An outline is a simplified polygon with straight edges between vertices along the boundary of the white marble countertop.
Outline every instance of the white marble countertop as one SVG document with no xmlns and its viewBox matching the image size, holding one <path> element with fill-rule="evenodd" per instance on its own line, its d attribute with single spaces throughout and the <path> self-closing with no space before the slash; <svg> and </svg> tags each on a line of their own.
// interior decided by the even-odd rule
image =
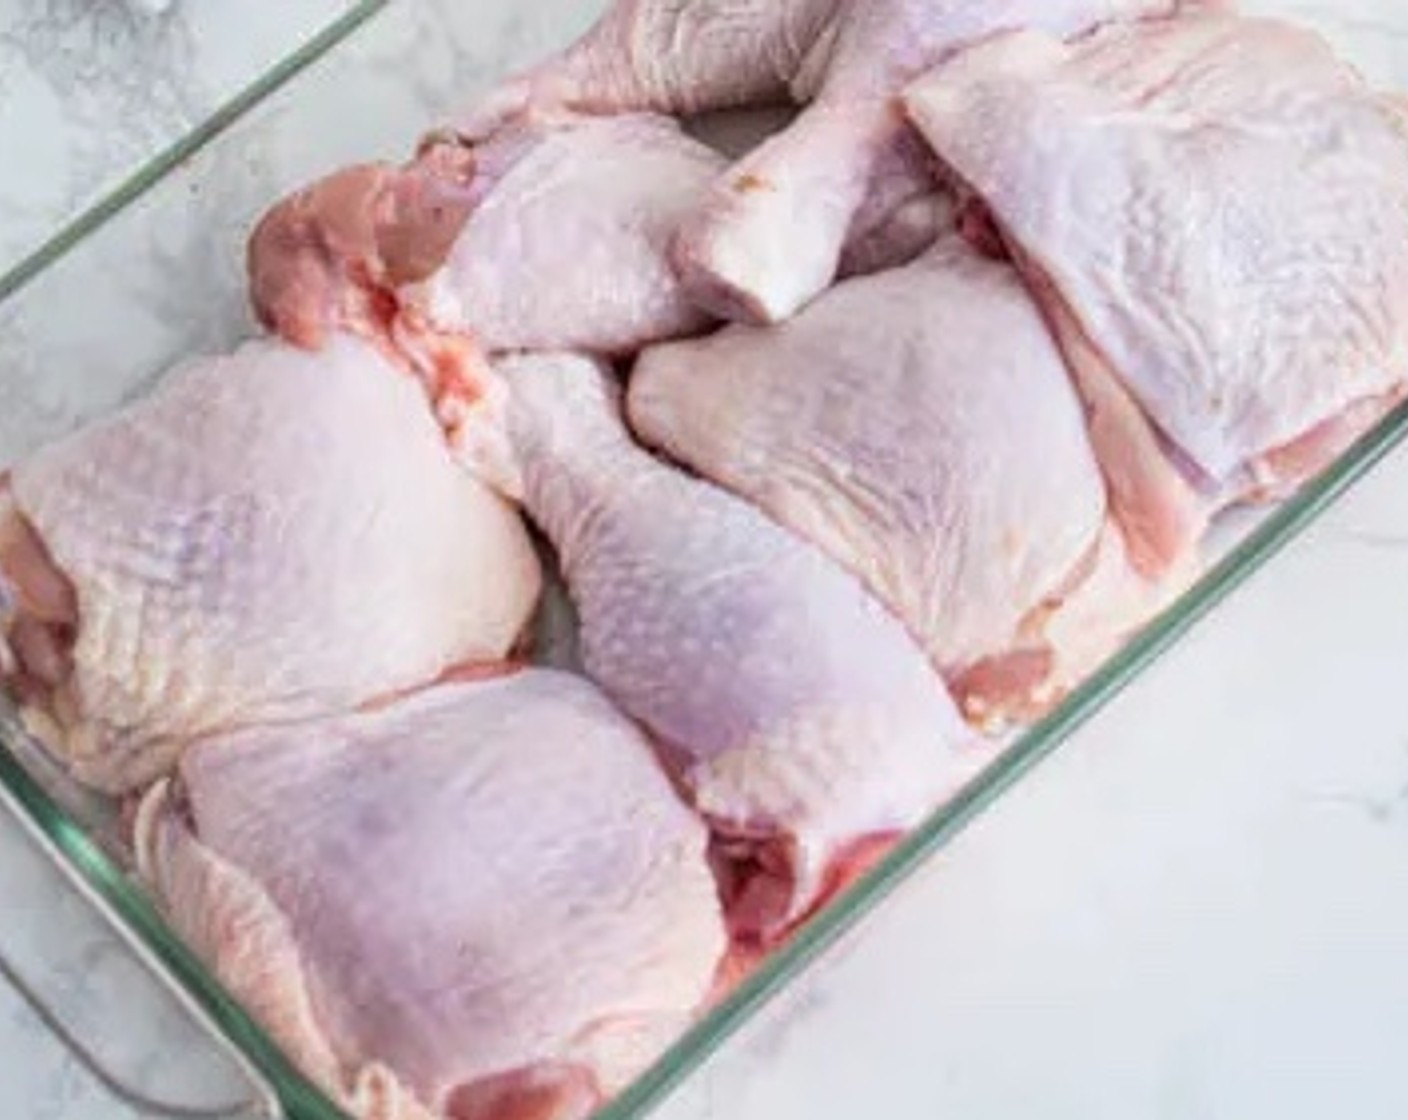
<svg viewBox="0 0 1408 1120">
<path fill-rule="evenodd" d="M 0 0 L 0 152 L 7 156 L 0 184 L 0 276 L 12 268 L 148 161 L 195 128 L 274 65 L 355 6 L 355 0 L 200 0 L 159 12 L 161 5 L 123 0 Z"/>
<path fill-rule="evenodd" d="M 854 1115 L 1054 1120 L 1237 1118 L 1396 1120 L 1408 1115 L 1408 890 L 1408 450 L 1400 452 L 1032 776 L 958 838 L 927 870 L 732 1042 L 659 1112 L 667 1120 L 781 1120 Z M 20 831 L 0 812 L 0 943 L 114 1063 L 135 1073 L 147 1091 L 196 1105 L 228 1100 L 239 1092 L 232 1074 L 39 860 Z M 67 1057 L 13 994 L 0 985 L 0 1116 L 70 1120 L 131 1115 Z M 1408 89 L 1408 0 L 1257 0 L 1256 8 L 1298 14 L 1331 33 L 1378 81 Z M 245 10 L 239 0 L 180 0 L 200 6 Z M 0 25 L 9 11 L 45 6 L 0 0 Z M 226 328 L 187 327 L 204 343 Z M 218 44 L 238 55 L 239 35 Z M 177 343 L 163 335 L 153 354 Z M 347 158 L 334 142 L 323 154 Z"/>
<path fill-rule="evenodd" d="M 660 1113 L 662 1120 L 799 1120 L 814 1116 L 961 1117 L 965 1120 L 1247 1120 L 1400 1119 L 1408 1114 L 1408 891 L 1408 510 L 1408 450 L 1397 454 L 1153 670 L 958 839 L 797 990 L 778 1001 Z"/>
</svg>

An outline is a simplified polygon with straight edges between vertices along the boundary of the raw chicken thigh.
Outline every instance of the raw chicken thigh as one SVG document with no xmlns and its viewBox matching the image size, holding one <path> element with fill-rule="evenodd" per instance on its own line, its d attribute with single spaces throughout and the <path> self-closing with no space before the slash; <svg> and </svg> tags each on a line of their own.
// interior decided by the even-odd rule
<svg viewBox="0 0 1408 1120">
<path fill-rule="evenodd" d="M 1209 505 L 1286 490 L 1322 468 L 1391 405 L 1408 374 L 1408 126 L 1400 103 L 1374 93 L 1314 35 L 1277 23 L 1209 14 L 1108 30 L 1073 46 L 1036 31 L 1003 36 L 942 67 L 907 95 L 908 110 L 956 176 L 985 202 L 1056 328 L 1092 413 L 1092 431 L 1122 518 L 1146 571 L 1155 572 L 1179 559 L 1202 533 Z"/>
<path fill-rule="evenodd" d="M 571 348 L 613 355 L 631 352 L 646 343 L 696 332 L 708 324 L 707 317 L 683 298 L 667 257 L 670 237 L 722 168 L 722 159 L 665 118 L 641 115 L 601 119 L 560 116 L 516 123 L 472 148 L 447 138 L 429 141 L 417 160 L 405 168 L 365 167 L 344 171 L 283 202 L 261 223 L 250 244 L 253 301 L 265 323 L 299 345 L 317 346 L 330 325 L 343 325 L 378 337 L 390 334 L 414 358 L 419 334 L 468 333 L 486 351 Z"/>
<path fill-rule="evenodd" d="M 501 362 L 509 397 L 500 442 L 475 449 L 482 467 L 517 494 L 557 548 L 581 622 L 581 654 L 587 670 L 619 705 L 653 732 L 683 785 L 716 833 L 715 850 L 734 931 L 745 940 L 776 936 L 814 904 L 864 841 L 906 830 L 961 784 L 980 760 L 942 683 L 898 621 L 838 566 L 737 498 L 662 464 L 633 444 L 623 424 L 615 383 L 589 360 L 570 356 L 538 356 Z"/>
<path fill-rule="evenodd" d="M 322 715 L 426 683 L 461 661 L 500 659 L 511 650 L 537 600 L 540 570 L 519 516 L 454 463 L 419 387 L 361 342 L 338 335 L 316 356 L 272 342 L 251 342 L 230 357 L 207 360 L 173 375 L 147 401 L 40 452 L 14 469 L 0 495 L 0 664 L 30 708 L 42 736 L 65 755 L 80 778 L 112 792 L 135 788 L 166 770 L 190 739 L 250 724 Z"/>
<path fill-rule="evenodd" d="M 251 300 L 270 337 L 172 374 L 150 398 L 0 474 L 0 684 L 80 781 L 128 799 L 137 864 L 176 927 L 286 1052 L 341 1108 L 365 1120 L 581 1120 L 632 1083 L 708 1004 L 978 773 L 998 749 L 982 735 L 1042 716 L 1193 578 L 1212 522 L 1232 504 L 1283 496 L 1324 466 L 1408 393 L 1408 100 L 1374 93 L 1313 34 L 1229 14 L 1221 0 L 615 0 L 585 39 L 494 92 L 405 163 L 351 166 L 279 202 L 249 239 Z M 544 530 L 559 569 L 534 653 L 592 678 L 516 663 L 543 586 L 540 562 L 515 502 Z M 745 113 L 683 124 L 668 116 L 782 103 L 789 124 L 724 156 L 684 131 L 738 138 Z"/>
<path fill-rule="evenodd" d="M 731 327 L 707 339 L 657 347 L 640 358 L 630 384 L 629 412 L 636 433 L 700 473 L 747 498 L 851 570 L 910 627 L 974 718 L 1027 713 L 1050 702 L 1099 653 L 1143 619 L 1136 606 L 1154 596 L 1129 569 L 1117 534 L 1108 533 L 1106 488 L 1087 437 L 1082 409 L 1055 343 L 1012 266 L 984 259 L 953 235 L 908 267 L 840 284 L 779 328 Z M 1063 632 L 1062 612 L 1068 608 L 1082 615 L 1078 633 Z"/>
<path fill-rule="evenodd" d="M 706 853 L 706 831 L 676 796 L 641 733 L 586 682 L 566 674 L 532 669 L 490 681 L 439 686 L 379 711 L 206 741 L 187 752 L 174 783 L 163 783 L 146 799 L 137 824 L 140 863 L 179 929 L 309 1074 L 360 1117 L 578 1120 L 631 1079 L 684 1029 L 709 992 L 727 941 Z"/>
<path fill-rule="evenodd" d="M 909 129 L 895 102 L 896 95 L 928 66 L 998 31 L 1033 25 L 1064 35 L 1076 35 L 1108 20 L 1169 13 L 1175 0 L 844 0 L 792 85 L 798 99 L 812 103 L 790 128 L 741 161 L 717 183 L 706 206 L 685 225 L 676 253 L 686 284 L 706 306 L 734 318 L 767 323 L 785 319 L 834 280 L 847 242 L 874 191 L 921 196 L 929 189 L 928 163 L 909 139 Z"/>
<path fill-rule="evenodd" d="M 533 108 L 568 106 L 599 113 L 646 109 L 685 113 L 753 103 L 787 94 L 811 105 L 792 127 L 746 158 L 716 182 L 709 201 L 685 224 L 676 258 L 696 300 L 727 317 L 769 322 L 785 318 L 827 286 L 839 269 L 846 242 L 864 236 L 893 208 L 933 191 L 925 154 L 911 139 L 894 99 L 907 83 L 943 57 L 1001 30 L 1032 25 L 1073 36 L 1107 20 L 1170 13 L 1177 0 L 790 0 L 784 3 L 618 0 L 595 29 L 566 52 L 498 90 L 460 123 L 468 135 L 486 135 L 514 114 Z"/>
</svg>

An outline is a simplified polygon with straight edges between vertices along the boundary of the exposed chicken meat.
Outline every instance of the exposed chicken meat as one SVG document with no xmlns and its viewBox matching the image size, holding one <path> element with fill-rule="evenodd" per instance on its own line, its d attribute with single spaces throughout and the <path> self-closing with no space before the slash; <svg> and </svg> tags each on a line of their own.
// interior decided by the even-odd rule
<svg viewBox="0 0 1408 1120">
<path fill-rule="evenodd" d="M 454 464 L 419 388 L 359 341 L 338 335 L 316 356 L 272 342 L 250 343 L 230 357 L 205 361 L 172 375 L 150 399 L 34 455 L 14 469 L 0 495 L 0 646 L 9 649 L 0 666 L 14 679 L 46 739 L 68 757 L 80 778 L 115 792 L 150 781 L 195 737 L 244 725 L 320 715 L 425 683 L 460 661 L 501 659 L 511 649 L 535 604 L 540 578 L 537 561 L 518 515 Z"/>
<path fill-rule="evenodd" d="M 392 340 L 415 357 L 418 336 L 467 332 L 485 351 L 572 348 L 607 354 L 627 353 L 649 342 L 696 332 L 709 320 L 684 299 L 668 261 L 669 240 L 685 213 L 698 205 L 723 160 L 665 118 L 641 115 L 602 119 L 562 116 L 519 122 L 474 147 L 443 139 L 429 141 L 416 161 L 403 168 L 373 166 L 344 170 L 283 202 L 262 221 L 249 244 L 253 301 L 264 323 L 299 345 L 317 347 L 330 327 L 341 326 Z"/>
<path fill-rule="evenodd" d="M 1393 403 L 1408 368 L 1408 125 L 1398 104 L 1373 92 L 1314 35 L 1273 22 L 1207 14 L 1108 30 L 1072 46 L 1035 31 L 1001 37 L 940 68 L 908 94 L 908 110 L 957 177 L 984 200 L 1055 326 L 1093 412 L 1095 444 L 1116 487 L 1117 509 L 1149 572 L 1176 561 L 1203 531 L 1199 492 L 1217 501 L 1288 489 L 1315 472 Z"/>
<path fill-rule="evenodd" d="M 629 410 L 636 433 L 688 466 L 745 497 L 851 570 L 910 627 L 972 715 L 985 719 L 1040 709 L 1141 619 L 1156 596 L 1128 571 L 1129 592 L 1112 595 L 1112 570 L 1098 586 L 1087 586 L 1109 521 L 1106 489 L 1088 439 L 1082 409 L 1056 344 L 1012 266 L 984 259 L 952 234 L 909 267 L 840 284 L 779 328 L 731 327 L 707 339 L 660 346 L 644 353 L 631 380 Z M 1078 650 L 1051 647 L 1053 620 L 1088 591 L 1099 595 L 1110 616 L 1084 619 Z M 1118 550 L 1101 567 L 1120 563 Z"/>
<path fill-rule="evenodd" d="M 680 113 L 754 102 L 784 92 L 811 105 L 792 127 L 744 159 L 718 181 L 707 204 L 686 224 L 677 251 L 677 262 L 697 301 L 728 317 L 767 322 L 785 318 L 826 287 L 838 272 L 846 243 L 865 233 L 856 222 L 872 194 L 929 192 L 925 161 L 916 157 L 895 98 L 907 83 L 943 57 L 1001 30 L 1033 25 L 1071 36 L 1113 19 L 1169 14 L 1177 0 L 795 0 L 783 4 L 711 2 L 682 5 L 675 0 L 618 0 L 595 29 L 561 56 L 508 83 L 461 123 L 472 134 L 486 134 L 516 111 L 565 104 L 603 113 L 642 108 Z"/>
<path fill-rule="evenodd" d="M 844 0 L 793 84 L 794 94 L 811 104 L 792 127 L 747 157 L 718 182 L 707 205 L 685 227 L 676 254 L 686 282 L 711 305 L 754 321 L 774 322 L 787 317 L 831 283 L 868 196 L 888 180 L 923 180 L 927 164 L 909 154 L 908 127 L 894 97 L 928 66 L 996 32 L 1014 27 L 1037 26 L 1062 35 L 1076 35 L 1109 20 L 1169 13 L 1176 0 Z"/>
<path fill-rule="evenodd" d="M 1374 93 L 1315 36 L 1230 14 L 1221 0 L 615 0 L 584 40 L 497 90 L 404 164 L 352 166 L 282 201 L 258 225 L 247 255 L 254 308 L 275 336 L 172 375 L 152 398 L 0 474 L 0 684 L 81 781 L 123 795 L 140 868 L 178 929 L 301 1068 L 361 1120 L 582 1120 L 634 1079 L 696 1016 L 994 757 L 979 733 L 1041 716 L 1194 575 L 1209 525 L 1229 504 L 1286 496 L 1408 395 L 1408 101 Z M 513 499 L 524 505 L 552 544 L 575 615 L 555 588 L 534 654 L 593 679 L 515 663 L 543 578 Z M 741 126 L 658 116 L 782 102 L 773 136 L 718 151 L 691 137 Z M 616 360 L 636 359 L 623 416 Z"/>
<path fill-rule="evenodd" d="M 174 783 L 163 783 L 147 799 L 138 821 L 140 862 L 178 928 L 307 1071 L 356 1114 L 391 1119 L 445 1115 L 464 1120 L 528 1116 L 552 1120 L 579 1120 L 643 1069 L 684 1028 L 709 991 L 726 942 L 702 824 L 679 802 L 641 733 L 586 682 L 565 674 L 531 669 L 493 681 L 436 687 L 377 712 L 208 740 L 187 752 Z"/>
<path fill-rule="evenodd" d="M 256 311 L 265 325 L 296 345 L 313 350 L 322 344 L 332 330 L 344 329 L 379 338 L 392 328 L 396 315 L 395 290 L 404 285 L 425 280 L 444 262 L 480 196 L 493 184 L 481 175 L 474 153 L 449 141 L 433 141 L 405 168 L 372 163 L 341 170 L 282 201 L 263 218 L 251 238 L 248 250 L 251 296 Z"/>
<path fill-rule="evenodd" d="M 848 279 L 902 267 L 916 259 L 954 229 L 956 220 L 955 201 L 950 191 L 938 185 L 926 167 L 922 178 L 881 175 L 888 189 L 873 185 L 860 212 L 856 215 L 839 264 L 839 278 Z M 897 164 L 912 171 L 924 166 L 903 149 L 897 155 Z"/>
<path fill-rule="evenodd" d="M 815 550 L 724 491 L 673 470 L 634 445 L 624 427 L 613 381 L 585 358 L 544 355 L 500 363 L 509 393 L 502 445 L 479 447 L 480 463 L 517 494 L 557 548 L 581 622 L 581 654 L 587 670 L 618 703 L 654 732 L 695 803 L 713 827 L 734 929 L 743 937 L 774 936 L 810 907 L 859 841 L 908 829 L 958 786 L 980 761 L 939 678 L 900 624 L 852 578 Z"/>
</svg>

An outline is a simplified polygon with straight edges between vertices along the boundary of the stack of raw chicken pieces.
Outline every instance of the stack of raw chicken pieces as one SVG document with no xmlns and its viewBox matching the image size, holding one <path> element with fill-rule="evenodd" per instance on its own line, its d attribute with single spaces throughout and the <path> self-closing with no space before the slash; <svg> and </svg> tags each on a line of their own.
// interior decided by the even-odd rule
<svg viewBox="0 0 1408 1120">
<path fill-rule="evenodd" d="M 362 1117 L 578 1118 L 628 1084 L 736 975 L 952 793 L 985 761 L 984 733 L 1039 716 L 1195 575 L 1209 522 L 1231 506 L 1283 497 L 1324 467 L 1398 402 L 1408 378 L 1408 107 L 1370 89 L 1311 33 L 1170 0 L 619 0 L 585 40 L 495 92 L 401 167 L 357 166 L 309 187 L 273 208 L 250 241 L 252 297 L 270 336 L 174 373 L 150 399 L 15 466 L 0 491 L 0 670 L 39 735 L 94 787 L 142 797 L 134 835 L 140 865 L 179 928 L 319 1084 Z M 672 118 L 793 98 L 796 121 L 731 166 Z M 544 580 L 518 508 L 544 533 L 575 610 L 571 647 L 552 670 L 529 634 Z"/>
</svg>

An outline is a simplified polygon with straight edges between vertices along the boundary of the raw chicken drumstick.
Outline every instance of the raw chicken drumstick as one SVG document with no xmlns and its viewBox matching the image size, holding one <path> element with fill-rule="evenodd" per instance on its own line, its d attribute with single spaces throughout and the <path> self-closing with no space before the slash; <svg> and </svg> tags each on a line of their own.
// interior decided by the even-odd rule
<svg viewBox="0 0 1408 1120">
<path fill-rule="evenodd" d="M 846 243 L 875 224 L 873 194 L 899 201 L 932 191 L 926 157 L 911 140 L 896 98 L 908 82 L 945 57 L 998 31 L 1031 25 L 1074 36 L 1108 20 L 1170 14 L 1178 0 L 791 0 L 783 3 L 658 0 L 617 0 L 596 28 L 563 54 L 505 85 L 459 123 L 470 136 L 487 135 L 516 113 L 566 106 L 601 113 L 646 109 L 679 113 L 754 103 L 787 94 L 809 106 L 794 124 L 717 179 L 709 199 L 684 225 L 676 260 L 696 300 L 726 317 L 766 322 L 784 319 L 825 288 L 836 275 Z"/>
<path fill-rule="evenodd" d="M 1002 36 L 941 67 L 907 94 L 908 111 L 956 177 L 983 200 L 1059 335 L 1089 409 L 1096 449 L 1106 467 L 1116 511 L 1145 571 L 1154 574 L 1179 561 L 1201 534 L 1210 505 L 1287 491 L 1328 464 L 1392 405 L 1408 376 L 1408 121 L 1399 102 L 1375 93 L 1314 34 L 1274 22 L 1211 14 L 1109 29 L 1072 46 L 1035 31 Z"/>
<path fill-rule="evenodd" d="M 623 424 L 615 381 L 587 359 L 561 355 L 510 359 L 498 365 L 509 392 L 498 440 L 475 449 L 482 469 L 516 495 L 555 545 L 581 622 L 581 656 L 588 672 L 622 708 L 652 731 L 680 781 L 715 832 L 714 853 L 735 933 L 747 940 L 775 937 L 813 905 L 865 841 L 907 830 L 964 781 L 981 761 L 940 679 L 900 624 L 852 578 L 817 551 L 726 492 L 673 470 L 633 444 Z"/>
<path fill-rule="evenodd" d="M 985 259 L 952 234 L 911 266 L 836 285 L 786 324 L 771 328 L 734 325 L 707 339 L 664 345 L 644 352 L 630 381 L 630 423 L 644 440 L 752 502 L 855 573 L 911 630 L 948 681 L 966 714 L 981 722 L 1036 714 L 1052 702 L 1156 607 L 1159 595 L 1131 570 L 1118 529 L 1110 525 L 1106 488 L 1088 438 L 1083 411 L 1055 341 L 1012 265 Z"/>
<path fill-rule="evenodd" d="M 138 818 L 139 861 L 178 929 L 311 1077 L 364 1120 L 505 1120 L 510 1117 L 579 1120 L 623 1087 L 683 1031 L 708 994 L 727 942 L 701 824 L 678 799 L 640 732 L 585 681 L 562 673 L 531 669 L 496 680 L 436 687 L 373 713 L 248 732 L 199 744 L 187 753 L 175 779 L 150 793 Z"/>
<path fill-rule="evenodd" d="M 701 304 L 729 317 L 764 323 L 783 320 L 827 287 L 837 274 L 845 246 L 879 178 L 897 178 L 920 195 L 928 178 L 927 152 L 919 156 L 895 96 L 931 64 L 1002 29 L 1032 25 L 1073 36 L 1111 19 L 1169 13 L 1175 0 L 844 0 L 793 85 L 799 99 L 810 103 L 793 125 L 741 161 L 716 183 L 704 208 L 685 223 L 675 254 L 685 282 Z"/>
<path fill-rule="evenodd" d="M 249 724 L 322 715 L 427 683 L 458 662 L 501 659 L 511 650 L 535 604 L 541 580 L 537 560 L 518 515 L 455 464 L 418 386 L 388 366 L 371 346 L 338 335 L 316 356 L 266 340 L 175 373 L 150 398 L 29 458 L 0 487 L 0 675 L 14 685 L 38 730 L 83 780 L 114 793 L 138 787 L 163 772 L 191 739 Z"/>
<path fill-rule="evenodd" d="M 723 166 L 721 157 L 683 134 L 672 120 L 645 115 L 598 119 L 562 116 L 519 123 L 472 147 L 447 138 L 429 140 L 417 160 L 403 168 L 368 166 L 343 171 L 284 201 L 263 220 L 251 240 L 249 258 L 253 302 L 264 324 L 300 346 L 315 347 L 337 325 L 390 343 L 413 360 L 421 359 L 426 337 L 468 333 L 485 351 L 572 348 L 610 355 L 628 354 L 649 342 L 699 332 L 710 320 L 684 298 L 667 259 L 672 233 Z"/>
<path fill-rule="evenodd" d="M 794 82 L 845 0 L 612 0 L 600 20 L 581 39 L 566 50 L 504 83 L 455 121 L 456 128 L 472 140 L 488 137 L 512 120 L 537 111 L 567 107 L 600 115 L 642 110 L 684 116 L 715 110 L 778 103 L 789 98 Z"/>
</svg>

